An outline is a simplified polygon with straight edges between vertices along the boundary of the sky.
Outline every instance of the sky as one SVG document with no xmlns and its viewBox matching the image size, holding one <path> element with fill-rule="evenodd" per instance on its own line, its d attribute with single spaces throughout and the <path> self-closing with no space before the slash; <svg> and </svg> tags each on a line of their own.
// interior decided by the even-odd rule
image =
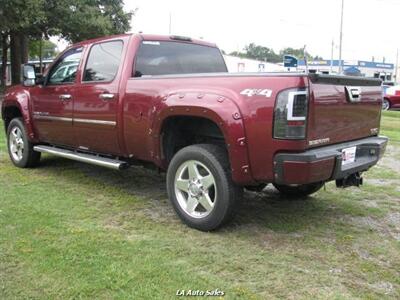
<svg viewBox="0 0 400 300">
<path fill-rule="evenodd" d="M 125 0 L 125 10 L 137 10 L 131 22 L 132 32 L 138 32 L 158 34 L 169 34 L 170 15 L 171 17 L 171 33 L 175 35 L 181 35 L 199 38 L 216 43 L 219 47 L 227 52 L 239 50 L 251 42 L 268 47 L 278 51 L 284 47 L 292 47 L 299 48 L 305 45 L 309 54 L 321 56 L 325 59 L 330 59 L 332 40 L 334 40 L 334 58 L 338 60 L 339 52 L 339 43 L 341 0 L 248 0 L 242 1 L 222 0 Z M 377 62 L 386 58 L 386 62 L 395 63 L 397 50 L 400 46 L 399 24 L 400 0 L 344 0 L 343 46 L 342 58 L 346 60 L 371 60 L 373 55 Z"/>
</svg>

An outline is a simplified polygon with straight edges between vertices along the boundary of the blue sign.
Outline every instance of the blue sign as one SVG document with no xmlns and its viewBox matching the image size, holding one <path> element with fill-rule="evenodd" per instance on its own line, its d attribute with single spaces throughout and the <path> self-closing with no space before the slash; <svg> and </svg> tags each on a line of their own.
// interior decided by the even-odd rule
<svg viewBox="0 0 400 300">
<path fill-rule="evenodd" d="M 293 67 L 297 67 L 298 65 L 298 61 L 296 57 L 288 55 L 284 55 L 284 67 L 289 67 L 287 68 Z"/>
<path fill-rule="evenodd" d="M 382 69 L 393 70 L 394 68 L 394 64 L 388 63 L 379 62 L 359 61 L 350 61 L 342 60 L 342 65 L 351 67 L 352 66 L 356 67 L 369 68 Z M 316 61 L 308 61 L 308 65 L 311 66 L 325 66 L 329 67 L 331 64 L 331 60 L 320 60 Z M 333 60 L 331 65 L 335 67 L 339 66 L 339 60 Z M 297 65 L 304 66 L 305 64 L 304 60 L 299 60 Z"/>
</svg>

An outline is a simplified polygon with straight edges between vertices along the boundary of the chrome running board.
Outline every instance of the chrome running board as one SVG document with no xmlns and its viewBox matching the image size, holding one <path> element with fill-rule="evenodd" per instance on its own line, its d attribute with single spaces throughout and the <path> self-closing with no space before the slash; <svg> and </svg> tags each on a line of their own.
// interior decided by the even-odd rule
<svg viewBox="0 0 400 300">
<path fill-rule="evenodd" d="M 107 158 L 90 154 L 81 153 L 73 151 L 55 147 L 49 146 L 43 146 L 39 145 L 33 147 L 33 150 L 39 152 L 46 153 L 77 161 L 91 164 L 108 168 L 116 170 L 120 170 L 128 168 L 129 164 L 126 162 L 114 159 Z"/>
</svg>

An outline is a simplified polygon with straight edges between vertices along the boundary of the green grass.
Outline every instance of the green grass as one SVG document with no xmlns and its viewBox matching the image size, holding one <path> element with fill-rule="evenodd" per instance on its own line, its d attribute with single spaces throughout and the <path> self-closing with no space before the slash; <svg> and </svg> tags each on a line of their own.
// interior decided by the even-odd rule
<svg viewBox="0 0 400 300">
<path fill-rule="evenodd" d="M 382 119 L 383 127 L 381 131 L 381 134 L 383 134 L 387 136 L 391 139 L 392 142 L 395 142 L 400 143 L 400 111 L 384 111 L 382 114 Z"/>
<path fill-rule="evenodd" d="M 396 158 L 400 151 L 399 128 L 400 112 L 384 112 L 382 118 L 383 124 L 382 133 L 392 138 L 383 162 L 366 174 L 366 184 L 362 188 L 336 189 L 332 183 L 306 201 L 289 201 L 280 198 L 272 188 L 262 193 L 246 193 L 239 215 L 233 223 L 214 233 L 203 233 L 187 228 L 177 220 L 168 202 L 164 185 L 164 176 L 138 167 L 124 172 L 111 171 L 45 155 L 38 169 L 21 170 L 12 166 L 6 153 L 4 129 L 0 126 L 0 299 L 28 298 L 45 299 L 84 298 L 89 299 L 165 299 L 175 298 L 176 289 L 207 290 L 219 289 L 225 292 L 225 299 L 298 298 L 303 299 L 400 298 L 400 176 Z"/>
</svg>

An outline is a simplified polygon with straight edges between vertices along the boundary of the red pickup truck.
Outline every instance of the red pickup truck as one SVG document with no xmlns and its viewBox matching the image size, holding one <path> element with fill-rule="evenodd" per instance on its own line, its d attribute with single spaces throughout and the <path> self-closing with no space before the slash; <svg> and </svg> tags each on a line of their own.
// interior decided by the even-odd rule
<svg viewBox="0 0 400 300">
<path fill-rule="evenodd" d="M 216 229 L 232 217 L 244 187 L 250 190 L 261 189 L 271 182 L 282 194 L 293 197 L 303 197 L 319 190 L 325 182 L 335 180 L 339 187 L 362 184 L 361 172 L 366 171 L 382 157 L 388 139 L 379 135 L 382 99 L 381 80 L 299 73 L 252 73 L 229 74 L 220 50 L 213 44 L 184 37 L 135 34 L 127 34 L 91 40 L 75 44 L 60 54 L 43 76 L 35 76 L 33 68 L 27 65 L 23 69 L 23 84 L 7 90 L 2 106 L 2 116 L 7 134 L 10 159 L 18 167 L 32 167 L 38 164 L 41 153 L 48 153 L 75 160 L 120 170 L 138 163 L 150 163 L 167 172 L 167 189 L 170 201 L 180 218 L 191 227 L 207 231 Z"/>
</svg>

